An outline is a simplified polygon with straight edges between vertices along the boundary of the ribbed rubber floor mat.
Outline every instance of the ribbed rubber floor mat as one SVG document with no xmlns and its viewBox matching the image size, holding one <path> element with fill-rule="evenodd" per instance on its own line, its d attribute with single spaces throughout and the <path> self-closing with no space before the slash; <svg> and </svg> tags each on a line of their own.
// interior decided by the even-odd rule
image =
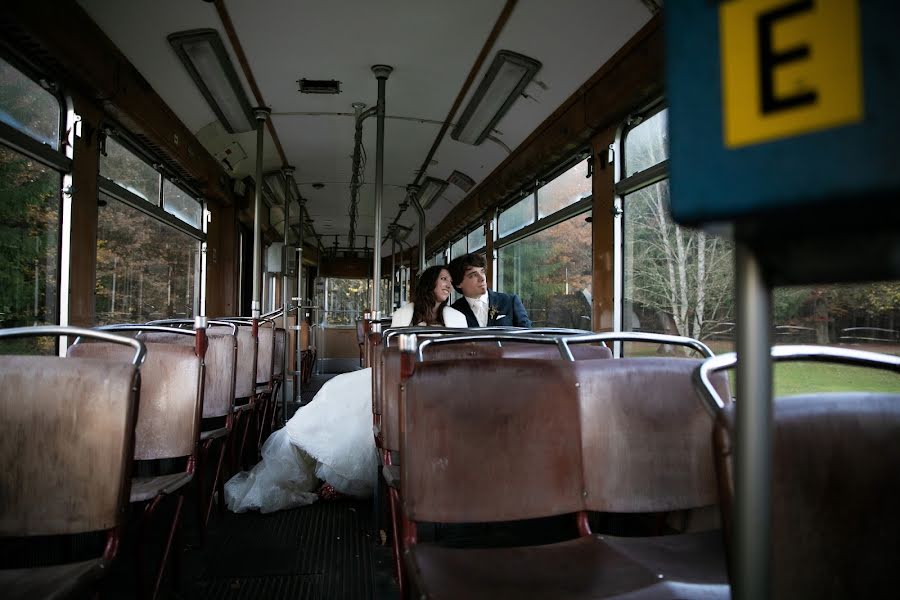
<svg viewBox="0 0 900 600">
<path fill-rule="evenodd" d="M 256 513 L 230 514 L 210 535 L 204 548 L 190 552 L 188 571 L 195 578 L 189 585 L 184 597 L 235 599 L 255 598 L 276 600 L 305 598 L 340 599 L 368 599 L 373 597 L 373 575 L 372 542 L 370 530 L 371 504 L 366 501 L 341 500 L 321 502 L 301 508 L 264 515 Z"/>
</svg>

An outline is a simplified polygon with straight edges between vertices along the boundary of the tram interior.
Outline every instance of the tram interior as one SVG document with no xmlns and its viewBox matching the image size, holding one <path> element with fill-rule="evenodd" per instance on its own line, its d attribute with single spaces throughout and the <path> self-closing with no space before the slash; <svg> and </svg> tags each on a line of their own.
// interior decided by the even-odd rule
<svg viewBox="0 0 900 600">
<path fill-rule="evenodd" d="M 900 73 L 900 58 L 872 24 L 898 14 L 892 3 L 820 7 L 804 2 L 613 0 L 250 2 L 232 0 L 33 0 L 0 9 L 0 242 L 8 259 L 0 269 L 0 428 L 0 596 L 7 598 L 798 598 L 889 597 L 900 532 L 900 282 L 897 150 L 886 142 L 900 125 L 884 112 L 891 74 Z M 860 115 L 784 136 L 829 136 L 820 146 L 871 157 L 862 177 L 834 183 L 823 173 L 820 194 L 784 195 L 775 206 L 729 213 L 728 197 L 766 197 L 810 174 L 812 158 L 772 145 L 798 177 L 766 171 L 767 149 L 719 148 L 726 116 L 703 117 L 701 100 L 725 112 L 729 46 L 702 38 L 753 26 L 761 37 L 740 37 L 777 76 L 762 93 L 778 99 L 806 89 L 802 62 L 859 48 Z M 337 376 L 370 371 L 372 436 L 378 461 L 373 497 L 354 498 L 316 482 L 312 504 L 277 512 L 227 510 L 225 484 L 265 456 L 266 441 Z M 488 288 L 520 297 L 534 325 L 529 328 L 392 327 L 389 316 L 412 299 L 418 273 L 470 253 L 485 255 Z M 741 190 L 724 189 L 712 217 L 687 210 L 741 159 Z M 804 51 L 805 27 L 844 26 L 824 53 Z M 879 129 L 875 147 L 857 147 L 856 126 Z"/>
</svg>

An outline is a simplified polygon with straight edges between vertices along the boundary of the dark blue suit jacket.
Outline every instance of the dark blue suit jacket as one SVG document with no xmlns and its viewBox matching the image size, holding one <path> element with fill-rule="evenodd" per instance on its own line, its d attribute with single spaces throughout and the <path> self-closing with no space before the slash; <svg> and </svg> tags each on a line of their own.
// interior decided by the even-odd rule
<svg viewBox="0 0 900 600">
<path fill-rule="evenodd" d="M 531 327 L 532 323 L 521 301 L 517 295 L 497 292 L 489 289 L 489 310 L 487 326 L 506 326 Z M 480 327 L 465 297 L 461 297 L 451 306 L 466 316 L 469 327 Z"/>
</svg>

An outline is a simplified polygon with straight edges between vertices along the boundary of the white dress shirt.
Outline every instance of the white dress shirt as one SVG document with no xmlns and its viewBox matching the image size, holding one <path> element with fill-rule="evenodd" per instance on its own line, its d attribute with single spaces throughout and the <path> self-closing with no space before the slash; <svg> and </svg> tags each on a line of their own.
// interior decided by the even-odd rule
<svg viewBox="0 0 900 600">
<path fill-rule="evenodd" d="M 465 297 L 480 327 L 486 327 L 488 322 L 489 300 L 489 295 L 486 293 L 478 298 Z"/>
</svg>

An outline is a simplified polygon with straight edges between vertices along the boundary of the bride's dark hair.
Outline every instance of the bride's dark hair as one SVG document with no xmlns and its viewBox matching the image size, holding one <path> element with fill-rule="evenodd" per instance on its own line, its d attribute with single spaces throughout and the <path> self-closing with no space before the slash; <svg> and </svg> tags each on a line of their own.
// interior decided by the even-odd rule
<svg viewBox="0 0 900 600">
<path fill-rule="evenodd" d="M 413 298 L 414 308 L 410 325 L 416 325 L 421 322 L 431 325 L 444 325 L 443 314 L 443 308 L 447 305 L 449 298 L 436 307 L 437 300 L 434 293 L 434 289 L 442 271 L 447 269 L 442 265 L 435 265 L 426 269 L 419 275 L 416 285 Z"/>
</svg>

